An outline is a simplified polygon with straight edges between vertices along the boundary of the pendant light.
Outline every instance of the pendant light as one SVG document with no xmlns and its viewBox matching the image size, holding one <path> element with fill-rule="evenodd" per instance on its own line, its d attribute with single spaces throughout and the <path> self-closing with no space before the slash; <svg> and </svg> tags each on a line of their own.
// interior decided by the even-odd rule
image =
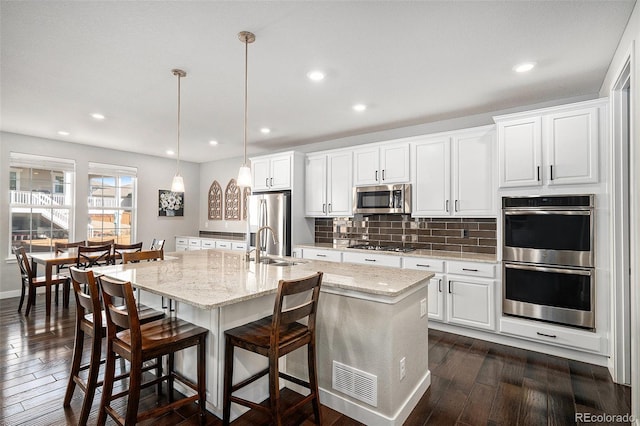
<svg viewBox="0 0 640 426">
<path fill-rule="evenodd" d="M 243 31 L 238 34 L 238 39 L 245 44 L 245 67 L 244 102 L 244 161 L 239 170 L 237 182 L 237 186 L 251 187 L 251 170 L 247 163 L 247 126 L 248 82 L 248 44 L 255 42 L 255 35 L 252 33 L 247 31 Z"/>
<path fill-rule="evenodd" d="M 180 69 L 172 69 L 171 73 L 177 77 L 177 91 L 178 95 L 177 100 L 177 166 L 176 173 L 172 180 L 171 191 L 174 192 L 184 192 L 185 188 L 183 178 L 180 174 L 180 136 L 181 114 L 181 108 L 180 110 L 181 102 L 181 88 L 180 84 L 181 82 L 181 78 L 186 77 L 186 72 Z"/>
</svg>

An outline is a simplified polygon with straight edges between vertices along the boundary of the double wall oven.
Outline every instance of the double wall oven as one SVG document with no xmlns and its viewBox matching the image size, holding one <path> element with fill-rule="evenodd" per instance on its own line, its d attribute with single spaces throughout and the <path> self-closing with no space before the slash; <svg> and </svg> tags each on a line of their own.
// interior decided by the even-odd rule
<svg viewBox="0 0 640 426">
<path fill-rule="evenodd" d="M 503 216 L 503 314 L 523 317 L 593 330 L 595 326 L 594 214 L 594 195 L 572 195 L 568 196 L 506 197 L 502 200 Z"/>
</svg>

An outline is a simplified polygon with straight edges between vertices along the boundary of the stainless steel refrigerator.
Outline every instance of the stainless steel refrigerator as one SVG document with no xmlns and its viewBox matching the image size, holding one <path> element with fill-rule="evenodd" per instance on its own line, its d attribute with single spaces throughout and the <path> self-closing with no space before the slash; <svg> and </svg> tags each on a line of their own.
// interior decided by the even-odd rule
<svg viewBox="0 0 640 426">
<path fill-rule="evenodd" d="M 249 218 L 250 242 L 251 246 L 256 247 L 256 243 L 255 239 L 257 230 L 263 226 L 269 226 L 273 231 L 275 235 L 277 243 L 274 243 L 273 236 L 269 230 L 262 231 L 260 245 L 265 253 L 269 255 L 282 256 L 291 256 L 291 203 L 290 205 L 291 195 L 289 191 L 283 192 L 274 192 L 254 194 L 249 197 Z"/>
</svg>

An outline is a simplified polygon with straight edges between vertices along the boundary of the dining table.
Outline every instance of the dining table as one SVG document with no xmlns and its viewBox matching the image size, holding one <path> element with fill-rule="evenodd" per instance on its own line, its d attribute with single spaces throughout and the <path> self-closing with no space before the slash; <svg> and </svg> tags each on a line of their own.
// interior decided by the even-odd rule
<svg viewBox="0 0 640 426">
<path fill-rule="evenodd" d="M 37 276 L 37 264 L 44 265 L 45 269 L 45 279 L 46 283 L 45 288 L 46 317 L 50 317 L 51 313 L 51 291 L 53 271 L 54 267 L 68 265 L 73 265 L 77 264 L 78 252 L 77 248 L 69 248 L 68 250 L 60 252 L 53 252 L 31 253 L 28 255 L 31 259 L 32 269 L 34 276 Z M 63 306 L 68 309 L 70 293 L 70 286 L 66 285 L 63 288 Z"/>
</svg>

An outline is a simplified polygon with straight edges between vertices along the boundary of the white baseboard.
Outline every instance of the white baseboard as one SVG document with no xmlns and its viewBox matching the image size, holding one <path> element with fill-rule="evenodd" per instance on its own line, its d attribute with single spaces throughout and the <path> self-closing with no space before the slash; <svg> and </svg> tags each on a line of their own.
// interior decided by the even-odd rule
<svg viewBox="0 0 640 426">
<path fill-rule="evenodd" d="M 10 290 L 12 291 L 8 291 L 0 292 L 0 299 L 18 298 L 21 294 L 21 290 Z"/>
</svg>

